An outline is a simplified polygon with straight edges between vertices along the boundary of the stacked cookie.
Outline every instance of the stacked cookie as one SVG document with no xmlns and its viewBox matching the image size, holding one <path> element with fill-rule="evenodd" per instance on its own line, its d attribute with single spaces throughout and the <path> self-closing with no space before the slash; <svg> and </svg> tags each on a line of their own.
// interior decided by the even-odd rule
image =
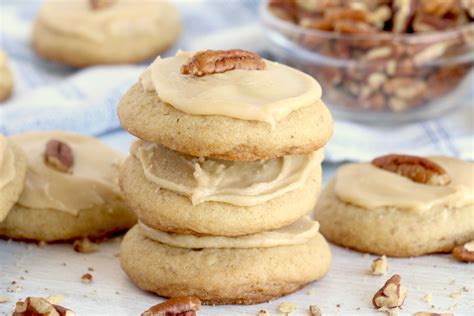
<svg viewBox="0 0 474 316">
<path fill-rule="evenodd" d="M 322 149 L 332 134 L 332 117 L 322 101 L 320 86 L 313 78 L 292 68 L 265 60 L 253 53 L 240 50 L 229 51 L 179 52 L 174 58 L 157 58 L 120 102 L 118 113 L 123 126 L 140 139 L 131 146 L 131 154 L 122 167 L 120 175 L 120 184 L 127 202 L 139 219 L 139 224 L 127 233 L 122 245 L 120 258 L 123 269 L 139 287 L 166 297 L 194 295 L 209 304 L 251 304 L 265 301 L 290 293 L 323 276 L 328 270 L 331 257 L 327 243 L 318 231 L 318 223 L 305 216 L 315 205 L 321 182 Z"/>
</svg>

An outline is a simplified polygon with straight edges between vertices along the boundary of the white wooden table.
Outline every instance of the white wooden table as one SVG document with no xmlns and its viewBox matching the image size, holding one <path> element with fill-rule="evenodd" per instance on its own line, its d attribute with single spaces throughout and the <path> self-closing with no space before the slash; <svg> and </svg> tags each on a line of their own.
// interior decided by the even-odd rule
<svg viewBox="0 0 474 316">
<path fill-rule="evenodd" d="M 265 309 L 272 315 L 278 315 L 277 306 L 283 302 L 297 303 L 298 307 L 291 315 L 308 315 L 308 306 L 313 303 L 320 307 L 324 315 L 382 315 L 371 306 L 372 296 L 391 274 L 397 273 L 402 276 L 402 282 L 408 289 L 408 296 L 399 315 L 409 315 L 418 311 L 452 312 L 456 315 L 474 315 L 474 264 L 465 264 L 457 262 L 449 255 L 436 255 L 403 259 L 388 259 L 389 271 L 386 276 L 371 276 L 370 265 L 374 257 L 348 250 L 332 245 L 333 261 L 330 272 L 323 280 L 314 283 L 294 294 L 269 303 L 251 306 L 207 306 L 202 308 L 198 315 L 256 315 L 260 309 Z M 0 304 L 0 315 L 10 315 L 17 300 L 30 296 L 44 297 L 56 294 L 64 295 L 64 301 L 60 304 L 75 311 L 79 315 L 91 316 L 96 315 L 137 315 L 162 300 L 158 297 L 140 290 L 131 283 L 120 267 L 117 256 L 121 237 L 118 237 L 99 244 L 99 251 L 91 254 L 81 254 L 73 251 L 71 245 L 64 244 L 48 245 L 42 248 L 32 244 L 9 241 L 0 241 L 0 296 L 8 296 L 9 302 Z M 102 137 L 104 141 L 126 152 L 132 137 L 123 132 L 117 132 Z M 91 284 L 81 283 L 80 279 L 83 274 L 89 272 L 94 276 Z M 334 166 L 326 165 L 325 180 L 334 172 Z M 430 303 L 423 301 L 423 297 L 430 292 L 433 298 Z"/>
</svg>

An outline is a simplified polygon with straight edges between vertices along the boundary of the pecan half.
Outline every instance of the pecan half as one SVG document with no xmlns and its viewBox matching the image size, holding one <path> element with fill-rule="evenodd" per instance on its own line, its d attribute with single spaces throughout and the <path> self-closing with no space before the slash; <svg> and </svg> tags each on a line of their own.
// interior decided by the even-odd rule
<svg viewBox="0 0 474 316">
<path fill-rule="evenodd" d="M 453 257 L 460 261 L 467 262 L 474 262 L 474 240 L 463 245 L 459 245 L 453 248 L 452 253 Z"/>
<path fill-rule="evenodd" d="M 450 178 L 446 171 L 441 166 L 430 160 L 416 156 L 391 154 L 375 158 L 372 162 L 372 164 L 379 168 L 395 173 L 408 178 L 415 182 L 431 185 L 446 185 L 450 182 Z"/>
<path fill-rule="evenodd" d="M 199 76 L 197 77 L 218 73 L 223 73 L 227 71 L 238 69 L 245 70 L 263 70 L 266 66 L 265 61 L 255 53 L 238 49 L 234 49 L 230 50 L 214 50 L 200 51 L 188 60 L 188 62 L 181 67 L 181 73 L 188 75 Z"/>
<path fill-rule="evenodd" d="M 117 1 L 115 0 L 89 0 L 90 6 L 93 10 L 97 10 L 109 7 Z"/>
<path fill-rule="evenodd" d="M 72 311 L 60 306 L 52 304 L 45 299 L 32 297 L 27 297 L 24 302 L 22 301 L 17 302 L 15 309 L 12 315 L 15 316 L 75 316 L 76 314 Z"/>
<path fill-rule="evenodd" d="M 400 284 L 401 279 L 400 275 L 396 274 L 387 280 L 383 287 L 376 292 L 372 300 L 373 305 L 377 308 L 396 308 L 402 306 L 407 295 L 407 289 Z"/>
<path fill-rule="evenodd" d="M 149 309 L 141 314 L 141 316 L 170 316 L 174 315 L 195 316 L 197 311 L 201 308 L 201 301 L 196 297 L 177 297 L 164 302 L 153 306 Z"/>
<path fill-rule="evenodd" d="M 58 140 L 50 140 L 46 145 L 44 155 L 44 159 L 47 165 L 61 172 L 71 172 L 71 169 L 74 163 L 74 158 L 72 150 L 67 144 Z"/>
</svg>

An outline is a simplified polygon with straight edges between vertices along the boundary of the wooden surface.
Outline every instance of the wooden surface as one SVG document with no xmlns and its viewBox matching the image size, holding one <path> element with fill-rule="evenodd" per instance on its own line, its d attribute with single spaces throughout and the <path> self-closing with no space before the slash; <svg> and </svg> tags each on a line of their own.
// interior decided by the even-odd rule
<svg viewBox="0 0 474 316">
<path fill-rule="evenodd" d="M 322 280 L 309 285 L 297 293 L 266 304 L 250 306 L 225 306 L 203 307 L 199 315 L 256 315 L 260 309 L 265 309 L 272 315 L 279 315 L 277 308 L 280 303 L 285 302 L 297 303 L 298 308 L 290 315 L 308 315 L 308 305 L 315 304 L 320 307 L 324 315 L 384 315 L 372 308 L 371 298 L 389 276 L 395 273 L 402 275 L 402 282 L 408 289 L 408 296 L 399 315 L 410 315 L 418 311 L 452 312 L 456 315 L 474 315 L 474 264 L 465 264 L 457 262 L 449 255 L 436 255 L 403 259 L 388 258 L 389 272 L 384 276 L 371 276 L 370 265 L 375 256 L 370 256 L 348 250 L 332 245 L 333 261 L 329 274 Z M 121 238 L 115 238 L 100 244 L 97 252 L 90 254 L 82 254 L 74 252 L 71 246 L 66 244 L 49 245 L 42 247 L 32 244 L 9 241 L 0 241 L 0 296 L 7 296 L 10 302 L 0 303 L 0 315 L 11 315 L 15 302 L 28 296 L 37 296 L 44 297 L 58 293 L 65 297 L 61 305 L 72 309 L 79 315 L 138 315 L 149 307 L 161 301 L 158 297 L 141 291 L 131 283 L 120 267 L 117 255 Z M 121 132 L 105 135 L 104 140 L 112 145 L 125 151 L 132 138 Z M 81 283 L 80 279 L 83 274 L 89 272 L 94 276 L 91 284 Z M 325 176 L 326 180 L 334 172 L 334 166 L 326 165 Z M 433 298 L 430 303 L 424 302 L 423 297 L 430 292 Z"/>
</svg>

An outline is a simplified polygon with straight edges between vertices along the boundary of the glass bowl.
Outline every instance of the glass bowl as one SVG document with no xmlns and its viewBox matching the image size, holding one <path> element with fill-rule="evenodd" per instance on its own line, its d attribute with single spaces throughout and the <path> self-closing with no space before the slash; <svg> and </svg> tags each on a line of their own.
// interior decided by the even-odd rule
<svg viewBox="0 0 474 316">
<path fill-rule="evenodd" d="M 306 28 L 281 18 L 271 12 L 268 6 L 268 1 L 263 1 L 260 10 L 260 15 L 267 41 L 267 47 L 270 54 L 275 60 L 299 69 L 315 77 L 323 88 L 323 99 L 336 117 L 375 124 L 399 123 L 436 117 L 460 104 L 466 104 L 470 89 L 473 89 L 474 41 L 474 22 L 444 31 L 407 34 L 399 34 L 387 32 L 370 34 L 358 34 L 338 33 Z"/>
</svg>

